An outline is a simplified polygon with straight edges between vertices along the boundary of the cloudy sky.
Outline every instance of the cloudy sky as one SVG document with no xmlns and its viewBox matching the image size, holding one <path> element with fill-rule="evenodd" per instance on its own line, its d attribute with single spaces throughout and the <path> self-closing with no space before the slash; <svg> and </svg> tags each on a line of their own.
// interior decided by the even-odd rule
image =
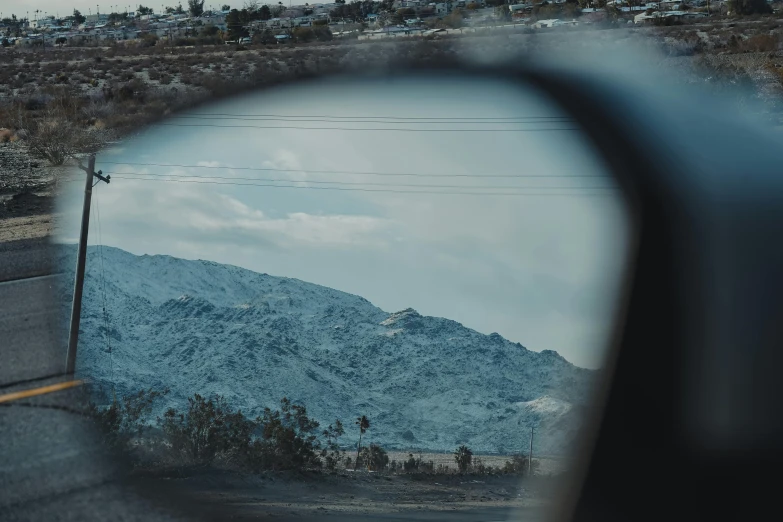
<svg viewBox="0 0 783 522">
<path fill-rule="evenodd" d="M 31 19 L 35 19 L 35 9 L 50 15 L 66 16 L 72 14 L 74 9 L 80 10 L 84 15 L 97 13 L 122 12 L 135 10 L 140 4 L 151 8 L 156 12 L 161 12 L 164 6 L 175 6 L 179 4 L 180 0 L 171 0 L 163 2 L 159 0 L 151 2 L 147 1 L 123 2 L 118 0 L 108 2 L 93 0 L 3 0 L 0 9 L 2 16 L 9 16 L 14 13 L 19 17 L 24 17 L 28 11 Z M 205 0 L 205 6 L 208 10 L 211 6 L 217 9 L 225 3 L 237 8 L 242 8 L 244 0 L 238 1 L 212 2 Z M 187 0 L 182 0 L 181 4 L 187 9 Z"/>
<path fill-rule="evenodd" d="M 621 271 L 628 230 L 617 192 L 588 188 L 612 186 L 601 165 L 575 129 L 571 123 L 551 119 L 561 116 L 540 96 L 501 85 L 445 78 L 427 81 L 395 80 L 349 85 L 332 83 L 259 93 L 205 107 L 147 131 L 98 157 L 97 168 L 113 175 L 111 185 L 97 185 L 93 202 L 100 209 L 101 242 L 139 254 L 162 254 L 227 263 L 274 275 L 293 277 L 361 295 L 388 312 L 413 307 L 423 314 L 451 318 L 486 334 L 496 332 L 533 350 L 554 349 L 579 366 L 598 367 L 606 346 L 607 331 Z M 83 184 L 79 176 L 61 202 L 67 217 L 60 240 L 76 242 Z M 98 242 L 96 222 L 92 223 L 90 243 Z"/>
</svg>

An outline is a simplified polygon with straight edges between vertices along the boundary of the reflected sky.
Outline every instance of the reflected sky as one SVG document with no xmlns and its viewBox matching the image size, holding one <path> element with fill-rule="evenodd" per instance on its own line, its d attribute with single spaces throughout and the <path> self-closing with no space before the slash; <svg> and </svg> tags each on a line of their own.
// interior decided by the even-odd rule
<svg viewBox="0 0 783 522">
<path fill-rule="evenodd" d="M 232 264 L 275 275 L 292 277 L 358 294 L 389 312 L 411 307 L 423 314 L 451 318 L 484 333 L 496 332 L 533 350 L 554 349 L 578 366 L 600 366 L 627 242 L 627 222 L 617 191 L 592 188 L 614 186 L 580 132 L 540 94 L 501 84 L 445 77 L 437 79 L 393 79 L 351 84 L 338 81 L 277 89 L 211 104 L 158 125 L 98 156 L 96 168 L 112 174 L 112 184 L 96 186 L 93 201 L 100 213 L 100 242 L 139 254 L 160 254 Z M 83 181 L 76 176 L 59 202 L 65 218 L 58 241 L 76 242 Z M 90 244 L 98 242 L 96 222 L 91 227 Z"/>
</svg>

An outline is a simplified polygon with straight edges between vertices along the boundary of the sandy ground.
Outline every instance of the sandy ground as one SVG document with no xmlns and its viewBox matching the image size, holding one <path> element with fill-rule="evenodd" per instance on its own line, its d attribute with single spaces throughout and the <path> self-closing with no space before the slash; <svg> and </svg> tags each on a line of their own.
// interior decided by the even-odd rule
<svg viewBox="0 0 783 522">
<path fill-rule="evenodd" d="M 454 459 L 453 452 L 437 453 L 420 453 L 416 451 L 388 451 L 389 461 L 405 462 L 411 453 L 416 458 L 420 458 L 424 462 L 432 461 L 435 467 L 441 465 L 452 470 L 456 471 L 457 467 Z M 561 473 L 567 469 L 567 459 L 563 458 L 534 458 L 534 462 L 538 463 L 537 473 L 540 475 L 552 475 Z M 512 457 L 509 455 L 481 455 L 477 454 L 473 457 L 480 459 L 485 466 L 490 466 L 498 468 L 502 468 Z"/>
<path fill-rule="evenodd" d="M 529 480 L 507 475 L 492 476 L 405 474 L 395 474 L 341 471 L 330 474 L 293 478 L 282 475 L 248 476 L 227 473 L 206 475 L 172 480 L 178 488 L 190 496 L 233 515 L 227 518 L 253 519 L 257 517 L 301 517 L 305 519 L 317 515 L 331 515 L 348 520 L 360 520 L 399 515 L 407 517 L 414 513 L 419 518 L 430 520 L 453 520 L 459 514 L 483 513 L 493 519 L 503 519 L 515 512 L 527 512 L 525 519 L 536 519 L 545 512 L 553 497 L 557 478 L 535 477 Z"/>
<path fill-rule="evenodd" d="M 55 217 L 51 213 L 31 216 L 0 219 L 0 242 L 5 242 L 26 239 L 37 239 L 50 236 L 53 231 Z"/>
<path fill-rule="evenodd" d="M 0 242 L 4 242 L 31 239 L 38 239 L 51 236 L 54 231 L 57 216 L 52 213 L 53 201 L 52 195 L 48 193 L 39 193 L 25 192 L 20 194 L 0 196 Z"/>
</svg>

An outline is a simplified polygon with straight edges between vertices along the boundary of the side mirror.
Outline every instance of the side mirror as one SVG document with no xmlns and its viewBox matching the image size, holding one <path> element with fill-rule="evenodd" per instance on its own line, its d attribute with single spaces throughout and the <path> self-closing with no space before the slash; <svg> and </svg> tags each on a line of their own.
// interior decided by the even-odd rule
<svg viewBox="0 0 783 522">
<path fill-rule="evenodd" d="M 320 79 L 223 100 L 168 118 L 96 156 L 96 168 L 113 184 L 95 186 L 96 246 L 88 248 L 76 371 L 95 384 L 93 399 L 100 408 L 112 408 L 112 395 L 151 398 L 144 427 L 137 438 L 140 459 L 154 458 L 147 448 L 174 448 L 161 459 L 215 465 L 223 458 L 218 450 L 192 453 L 176 419 L 189 418 L 188 407 L 221 408 L 249 423 L 229 460 L 261 469 L 321 468 L 347 474 L 385 470 L 395 462 L 394 473 L 505 469 L 512 484 L 547 456 L 570 458 L 604 362 L 631 234 L 625 201 L 601 156 L 579 126 L 545 92 L 529 83 L 445 72 Z M 309 431 L 313 421 L 331 427 L 322 438 L 319 430 L 293 434 L 307 442 L 296 456 L 258 436 L 287 427 L 274 424 L 298 409 Z M 81 190 L 78 182 L 61 198 L 62 238 L 77 237 Z M 358 417 L 370 419 L 366 430 L 336 429 Z M 76 249 L 66 246 L 62 269 L 72 274 Z M 238 457 L 239 447 L 256 447 L 260 453 Z M 426 454 L 411 463 L 408 454 L 418 447 Z M 166 416 L 170 406 L 186 417 Z"/>
</svg>

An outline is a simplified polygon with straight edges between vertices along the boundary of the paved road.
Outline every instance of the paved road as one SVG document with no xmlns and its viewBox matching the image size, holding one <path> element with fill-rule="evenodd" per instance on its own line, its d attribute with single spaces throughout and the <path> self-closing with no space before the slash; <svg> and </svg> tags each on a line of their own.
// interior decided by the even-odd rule
<svg viewBox="0 0 783 522">
<path fill-rule="evenodd" d="M 53 250 L 50 246 L 47 237 L 32 239 L 25 239 L 13 241 L 0 242 L 0 282 L 50 274 L 55 270 L 53 263 Z"/>
<path fill-rule="evenodd" d="M 0 345 L 2 349 L 2 364 L 0 364 L 0 385 L 52 375 L 63 371 L 64 358 L 63 345 L 64 338 L 60 329 L 61 319 L 58 315 L 54 293 L 60 276 L 49 275 L 19 279 L 0 283 Z M 4 256 L 0 253 L 0 264 L 5 262 Z"/>
<path fill-rule="evenodd" d="M 173 522 L 199 520 L 264 520 L 257 512 L 226 513 L 223 506 L 207 505 L 190 496 L 186 497 L 168 481 L 129 482 L 123 472 L 122 461 L 103 448 L 88 419 L 79 413 L 78 405 L 84 398 L 83 389 L 74 389 L 0 404 L 0 518 L 3 522 L 18 521 L 118 521 Z M 66 340 L 62 310 L 56 303 L 56 290 L 63 277 L 53 273 L 54 248 L 41 239 L 0 245 L 0 395 L 61 382 L 65 377 L 51 375 L 63 372 Z M 423 511 L 410 514 L 354 515 L 324 513 L 306 514 L 275 514 L 274 520 L 365 522 L 370 520 L 397 521 L 461 521 L 484 522 L 507 520 L 507 510 L 484 509 L 471 511 Z"/>
<path fill-rule="evenodd" d="M 80 396 L 79 388 L 51 394 L 0 404 L 0 521 L 63 520 L 182 521 L 196 519 L 195 514 L 183 509 L 164 508 L 161 501 L 144 495 L 124 481 L 118 461 L 102 448 L 87 419 L 71 408 Z M 0 395 L 64 381 L 63 377 L 43 378 L 63 371 L 66 339 L 55 298 L 55 287 L 61 276 L 52 274 L 51 262 L 54 252 L 46 241 L 34 240 L 0 244 L 0 374 Z M 159 493 L 167 490 L 158 487 Z"/>
</svg>

